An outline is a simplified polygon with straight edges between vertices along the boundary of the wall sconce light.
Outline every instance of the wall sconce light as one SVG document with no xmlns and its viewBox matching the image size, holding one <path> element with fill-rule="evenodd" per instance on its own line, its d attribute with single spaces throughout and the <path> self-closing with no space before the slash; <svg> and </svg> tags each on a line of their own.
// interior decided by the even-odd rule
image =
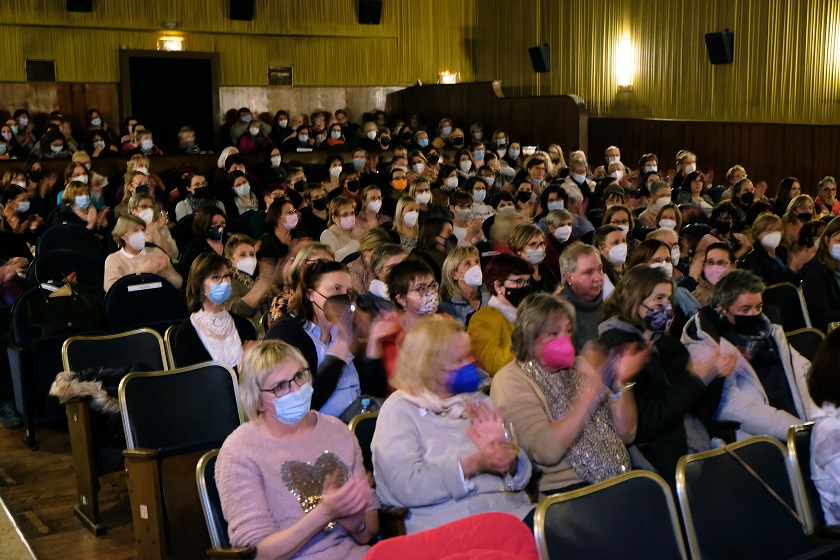
<svg viewBox="0 0 840 560">
<path fill-rule="evenodd" d="M 635 72 L 635 53 L 631 40 L 626 38 L 619 41 L 616 57 L 616 80 L 618 91 L 633 91 L 633 80 Z"/>
<path fill-rule="evenodd" d="M 158 38 L 158 50 L 169 51 L 184 51 L 184 38 L 180 36 L 165 35 Z"/>
<path fill-rule="evenodd" d="M 455 84 L 459 83 L 460 79 L 460 73 L 451 73 L 448 71 L 443 71 L 438 74 L 438 84 Z"/>
</svg>

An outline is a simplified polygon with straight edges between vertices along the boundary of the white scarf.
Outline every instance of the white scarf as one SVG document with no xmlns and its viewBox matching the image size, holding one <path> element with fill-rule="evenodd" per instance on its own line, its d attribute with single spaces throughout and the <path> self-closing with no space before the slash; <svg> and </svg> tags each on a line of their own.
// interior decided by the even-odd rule
<svg viewBox="0 0 840 560">
<path fill-rule="evenodd" d="M 202 310 L 192 314 L 190 320 L 205 348 L 211 356 L 212 360 L 231 367 L 237 367 L 241 362 L 243 357 L 242 350 L 242 343 L 234 324 L 233 317 L 225 310 L 214 314 Z"/>
<path fill-rule="evenodd" d="M 368 292 L 385 300 L 389 300 L 389 296 L 388 289 L 387 285 L 382 281 L 378 279 L 373 279 L 370 283 L 368 290 Z"/>
<path fill-rule="evenodd" d="M 517 313 L 517 309 L 508 303 L 504 303 L 501 301 L 494 295 L 490 299 L 487 305 L 499 311 L 510 323 L 515 324 Z"/>
</svg>

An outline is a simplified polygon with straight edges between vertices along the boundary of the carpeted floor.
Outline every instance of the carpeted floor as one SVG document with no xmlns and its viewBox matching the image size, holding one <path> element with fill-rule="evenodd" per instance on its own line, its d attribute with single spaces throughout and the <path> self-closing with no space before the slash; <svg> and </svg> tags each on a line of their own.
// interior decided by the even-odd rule
<svg viewBox="0 0 840 560">
<path fill-rule="evenodd" d="M 133 540 L 129 503 L 124 474 L 118 473 L 101 476 L 100 507 L 107 533 L 97 538 L 84 529 L 74 516 L 72 508 L 76 502 L 75 479 L 68 435 L 64 427 L 37 429 L 40 451 L 32 452 L 21 441 L 24 435 L 22 430 L 0 430 L 0 496 L 36 557 L 41 560 L 135 559 L 136 555 Z M 22 556 L 6 548 L 4 536 L 9 533 L 11 543 L 16 532 L 10 522 L 7 531 L 0 528 L 0 559 L 25 559 L 29 557 L 24 547 Z"/>
</svg>

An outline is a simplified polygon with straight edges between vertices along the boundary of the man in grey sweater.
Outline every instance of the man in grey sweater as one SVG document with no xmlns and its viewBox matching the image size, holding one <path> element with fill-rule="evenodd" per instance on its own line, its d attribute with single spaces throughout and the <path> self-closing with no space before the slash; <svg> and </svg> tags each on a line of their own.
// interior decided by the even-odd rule
<svg viewBox="0 0 840 560">
<path fill-rule="evenodd" d="M 604 273 L 600 255 L 595 247 L 579 242 L 575 242 L 565 249 L 560 257 L 560 267 L 562 278 L 562 286 L 560 295 L 572 303 L 576 311 L 575 346 L 578 351 L 590 340 L 595 340 L 598 336 L 597 328 L 601 320 L 601 308 L 603 301 L 602 292 L 604 281 Z"/>
</svg>

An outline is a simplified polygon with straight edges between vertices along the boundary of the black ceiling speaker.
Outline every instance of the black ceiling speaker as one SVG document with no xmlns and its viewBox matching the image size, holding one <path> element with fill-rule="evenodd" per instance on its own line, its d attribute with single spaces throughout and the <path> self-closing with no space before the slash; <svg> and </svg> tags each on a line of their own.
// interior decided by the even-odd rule
<svg viewBox="0 0 840 560">
<path fill-rule="evenodd" d="M 247 21 L 252 21 L 254 16 L 254 8 L 255 0 L 230 0 L 230 20 Z"/>
<path fill-rule="evenodd" d="M 549 44 L 545 43 L 535 47 L 529 48 L 529 55 L 535 72 L 541 73 L 550 71 L 550 49 Z"/>
<path fill-rule="evenodd" d="M 93 0 L 66 0 L 66 10 L 69 12 L 84 12 L 91 13 L 93 10 L 93 5 L 92 7 Z"/>
<path fill-rule="evenodd" d="M 380 23 L 382 7 L 382 0 L 358 0 L 358 22 L 361 24 L 377 25 Z"/>
<path fill-rule="evenodd" d="M 733 60 L 734 33 L 725 28 L 722 32 L 714 32 L 705 34 L 705 41 L 710 61 L 713 64 L 731 64 Z"/>
</svg>

